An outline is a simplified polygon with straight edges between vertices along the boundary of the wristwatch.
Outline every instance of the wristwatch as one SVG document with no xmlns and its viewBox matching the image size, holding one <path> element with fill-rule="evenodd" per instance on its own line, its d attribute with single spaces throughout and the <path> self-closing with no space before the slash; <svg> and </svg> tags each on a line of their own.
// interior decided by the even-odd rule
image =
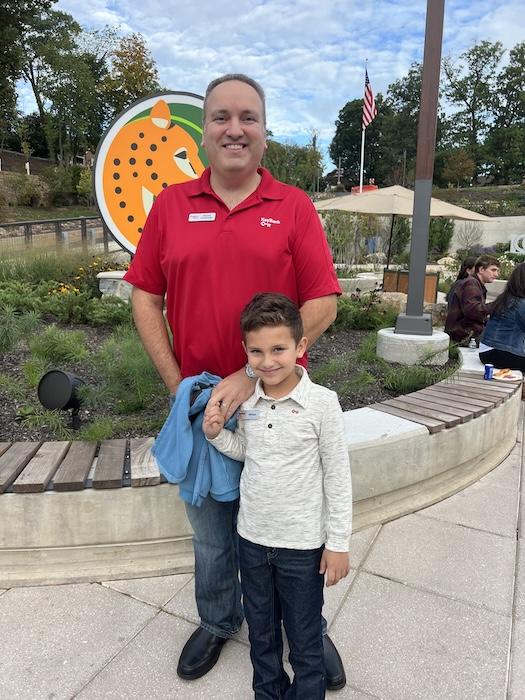
<svg viewBox="0 0 525 700">
<path fill-rule="evenodd" d="M 245 366 L 245 372 L 247 376 L 251 379 L 255 379 L 256 377 L 256 375 L 254 371 L 248 363 Z"/>
</svg>

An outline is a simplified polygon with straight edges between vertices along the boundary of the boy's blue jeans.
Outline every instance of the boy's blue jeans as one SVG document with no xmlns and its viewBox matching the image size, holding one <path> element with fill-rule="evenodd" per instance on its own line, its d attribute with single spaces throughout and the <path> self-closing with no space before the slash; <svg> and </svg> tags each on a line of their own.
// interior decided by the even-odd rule
<svg viewBox="0 0 525 700">
<path fill-rule="evenodd" d="M 245 613 L 249 628 L 250 652 L 253 668 L 253 686 L 256 700 L 324 700 L 326 684 L 322 637 L 321 611 L 323 602 L 324 577 L 318 572 L 324 547 L 312 550 L 302 550 L 267 547 L 253 543 L 239 537 L 239 543 L 241 578 Z M 294 679 L 292 684 L 284 669 L 282 657 L 283 649 L 281 618 L 284 625 L 290 648 L 289 660 L 294 671 Z"/>
<path fill-rule="evenodd" d="M 236 527 L 239 502 L 218 502 L 208 496 L 199 507 L 185 503 L 187 515 L 194 532 L 193 540 L 195 555 L 195 596 L 202 627 L 220 637 L 229 638 L 239 630 L 244 617 L 241 602 L 241 590 L 238 574 L 238 539 Z M 326 621 L 322 618 L 323 633 L 326 633 Z"/>
</svg>

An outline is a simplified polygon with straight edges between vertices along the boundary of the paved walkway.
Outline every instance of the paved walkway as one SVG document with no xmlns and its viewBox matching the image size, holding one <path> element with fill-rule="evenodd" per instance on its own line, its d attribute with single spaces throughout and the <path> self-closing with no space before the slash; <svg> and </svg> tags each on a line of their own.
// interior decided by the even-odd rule
<svg viewBox="0 0 525 700">
<path fill-rule="evenodd" d="M 472 487 L 436 505 L 393 522 L 357 533 L 353 538 L 351 575 L 342 583 L 326 591 L 325 614 L 347 670 L 348 685 L 344 690 L 327 695 L 334 700 L 380 698 L 385 700 L 484 699 L 525 698 L 525 525 L 523 478 L 522 421 L 514 450 L 500 466 Z M 204 678 L 190 684 L 179 680 L 175 672 L 178 653 L 197 622 L 191 574 L 138 580 L 0 590 L 0 700 L 37 699 L 108 699 L 249 700 L 251 675 L 246 629 L 225 646 L 219 664 Z"/>
</svg>

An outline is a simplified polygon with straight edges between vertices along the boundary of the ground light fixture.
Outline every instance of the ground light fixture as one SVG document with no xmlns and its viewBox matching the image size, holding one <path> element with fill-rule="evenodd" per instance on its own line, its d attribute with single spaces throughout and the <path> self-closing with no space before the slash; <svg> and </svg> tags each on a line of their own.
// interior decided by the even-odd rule
<svg viewBox="0 0 525 700">
<path fill-rule="evenodd" d="M 54 410 L 58 409 L 63 410 L 72 410 L 71 421 L 71 427 L 76 430 L 80 428 L 80 422 L 79 411 L 81 404 L 81 400 L 77 393 L 77 389 L 85 383 L 80 378 L 68 372 L 55 369 L 47 372 L 43 375 L 39 382 L 37 392 L 40 403 L 47 409 Z"/>
</svg>

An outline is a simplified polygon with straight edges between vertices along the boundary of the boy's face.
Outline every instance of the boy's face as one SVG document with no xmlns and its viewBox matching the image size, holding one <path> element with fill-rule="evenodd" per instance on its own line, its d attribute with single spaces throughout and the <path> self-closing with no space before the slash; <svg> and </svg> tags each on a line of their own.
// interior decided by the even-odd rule
<svg viewBox="0 0 525 700">
<path fill-rule="evenodd" d="M 492 264 L 487 267 L 483 267 L 479 268 L 478 272 L 478 276 L 480 280 L 483 284 L 491 283 L 499 277 L 499 273 L 500 271 L 497 265 Z"/>
<path fill-rule="evenodd" d="M 305 336 L 297 343 L 295 342 L 290 328 L 286 326 L 278 326 L 274 327 L 266 326 L 246 334 L 243 344 L 247 355 L 249 365 L 263 382 L 265 394 L 275 398 L 279 398 L 286 395 L 295 387 L 299 380 L 295 372 L 296 359 L 303 357 L 306 350 L 307 340 Z"/>
</svg>

